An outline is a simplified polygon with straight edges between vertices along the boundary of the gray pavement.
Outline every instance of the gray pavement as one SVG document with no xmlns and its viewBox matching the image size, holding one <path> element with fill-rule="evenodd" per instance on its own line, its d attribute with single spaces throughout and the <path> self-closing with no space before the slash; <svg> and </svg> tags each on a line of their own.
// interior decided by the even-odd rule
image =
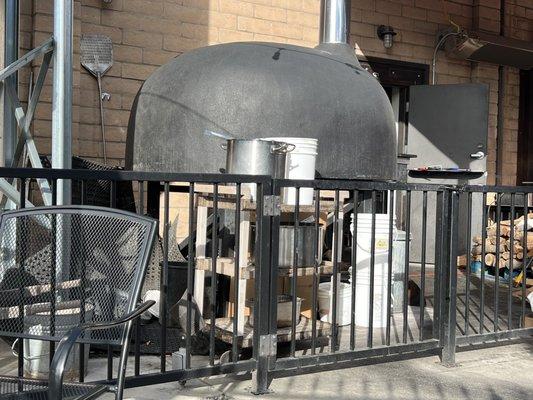
<svg viewBox="0 0 533 400">
<path fill-rule="evenodd" d="M 457 358 L 459 365 L 453 368 L 448 368 L 439 364 L 438 357 L 434 356 L 384 364 L 323 372 L 275 379 L 271 384 L 272 394 L 258 397 L 250 394 L 251 384 L 249 377 L 207 379 L 188 383 L 183 389 L 177 384 L 167 384 L 126 390 L 125 398 L 133 400 L 147 400 L 210 399 L 214 400 L 241 399 L 325 399 L 392 400 L 471 399 L 498 399 L 529 400 L 533 399 L 533 338 L 505 346 L 493 347 L 458 353 Z"/>
</svg>

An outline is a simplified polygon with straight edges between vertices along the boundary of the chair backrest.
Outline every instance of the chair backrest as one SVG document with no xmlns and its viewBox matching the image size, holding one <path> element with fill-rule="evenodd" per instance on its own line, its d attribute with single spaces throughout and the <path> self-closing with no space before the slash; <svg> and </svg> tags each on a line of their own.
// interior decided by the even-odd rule
<svg viewBox="0 0 533 400">
<path fill-rule="evenodd" d="M 99 322 L 110 322 L 133 310 L 137 303 L 157 229 L 157 221 L 128 212 L 105 208 L 88 206 L 56 206 L 52 207 L 39 207 L 7 212 L 0 215 L 0 335 L 49 340 L 59 340 L 73 327 L 82 323 Z M 111 329 L 93 332 L 84 337 L 84 341 L 102 343 L 119 343 L 124 332 L 124 326 Z"/>
</svg>

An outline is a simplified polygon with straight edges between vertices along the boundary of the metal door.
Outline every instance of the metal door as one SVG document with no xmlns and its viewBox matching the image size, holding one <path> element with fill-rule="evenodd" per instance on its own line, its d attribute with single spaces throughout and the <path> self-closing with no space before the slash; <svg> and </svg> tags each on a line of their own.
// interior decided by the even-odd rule
<svg viewBox="0 0 533 400">
<path fill-rule="evenodd" d="M 410 87 L 408 125 L 407 152 L 418 156 L 410 160 L 409 170 L 433 166 L 439 166 L 443 168 L 460 168 L 483 172 L 482 176 L 476 178 L 466 175 L 459 175 L 446 179 L 436 178 L 430 174 L 425 177 L 409 178 L 408 182 L 414 183 L 469 184 L 486 184 L 489 87 L 482 84 L 453 84 L 449 85 L 423 85 Z M 413 220 L 412 225 L 412 262 L 419 262 L 421 254 L 420 242 L 421 236 L 421 221 Z M 461 198 L 459 210 L 461 225 L 459 226 L 460 232 L 466 227 L 466 200 Z M 434 238 L 428 238 L 427 262 L 434 263 Z M 481 215 L 472 215 L 472 229 L 475 234 L 481 230 Z M 422 197 L 418 195 L 412 198 L 412 208 L 417 210 L 422 204 Z M 428 220 L 430 226 L 435 220 L 430 198 Z M 463 252 L 466 243 L 460 243 L 459 252 Z M 480 203 L 472 208 L 481 212 Z M 475 197 L 474 204 L 482 199 Z"/>
</svg>

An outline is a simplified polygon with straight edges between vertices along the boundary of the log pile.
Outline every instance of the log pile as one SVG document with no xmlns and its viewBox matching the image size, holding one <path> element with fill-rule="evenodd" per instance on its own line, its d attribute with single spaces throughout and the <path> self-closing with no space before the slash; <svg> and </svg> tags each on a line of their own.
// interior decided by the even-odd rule
<svg viewBox="0 0 533 400">
<path fill-rule="evenodd" d="M 499 232 L 496 223 L 490 222 L 487 228 L 487 232 L 485 240 L 485 253 L 484 264 L 490 267 L 494 267 L 498 266 L 499 269 L 510 268 L 512 263 L 512 269 L 521 268 L 523 263 L 525 252 L 528 257 L 533 257 L 533 212 L 528 215 L 528 221 L 527 228 L 532 231 L 527 231 L 526 244 L 526 251 L 524 251 L 524 217 L 516 218 L 512 227 L 510 220 L 504 220 L 500 222 Z M 483 240 L 481 236 L 474 236 L 473 241 L 471 255 L 471 261 L 482 261 L 483 246 Z M 466 267 L 467 261 L 466 255 L 458 257 L 458 265 L 461 267 Z"/>
</svg>

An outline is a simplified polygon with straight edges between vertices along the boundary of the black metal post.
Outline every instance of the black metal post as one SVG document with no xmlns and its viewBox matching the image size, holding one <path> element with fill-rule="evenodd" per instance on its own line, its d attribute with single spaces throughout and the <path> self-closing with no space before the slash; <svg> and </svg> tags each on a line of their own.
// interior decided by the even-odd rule
<svg viewBox="0 0 533 400">
<path fill-rule="evenodd" d="M 257 394 L 265 394 L 269 392 L 270 377 L 269 368 L 271 358 L 276 356 L 276 326 L 274 331 L 271 330 L 271 321 L 269 317 L 272 299 L 277 300 L 276 291 L 272 292 L 270 279 L 272 270 L 271 265 L 271 215 L 265 214 L 265 196 L 272 196 L 272 185 L 270 181 L 266 181 L 258 185 L 258 190 L 256 216 L 257 225 L 256 230 L 255 283 L 255 298 L 254 309 L 259 312 L 253 314 L 255 318 L 253 335 L 254 341 L 254 357 L 256 361 L 256 369 L 253 373 L 253 384 L 252 393 Z"/>
<path fill-rule="evenodd" d="M 444 248 L 445 253 L 443 258 L 446 262 L 443 265 L 443 271 L 442 276 L 445 289 L 443 294 L 442 326 L 441 343 L 442 347 L 441 358 L 441 363 L 446 366 L 455 366 L 456 338 L 456 316 L 457 274 L 458 234 L 458 192 L 454 190 L 446 190 L 445 195 L 447 199 L 445 207 L 445 237 L 444 241 L 446 245 Z"/>
</svg>

